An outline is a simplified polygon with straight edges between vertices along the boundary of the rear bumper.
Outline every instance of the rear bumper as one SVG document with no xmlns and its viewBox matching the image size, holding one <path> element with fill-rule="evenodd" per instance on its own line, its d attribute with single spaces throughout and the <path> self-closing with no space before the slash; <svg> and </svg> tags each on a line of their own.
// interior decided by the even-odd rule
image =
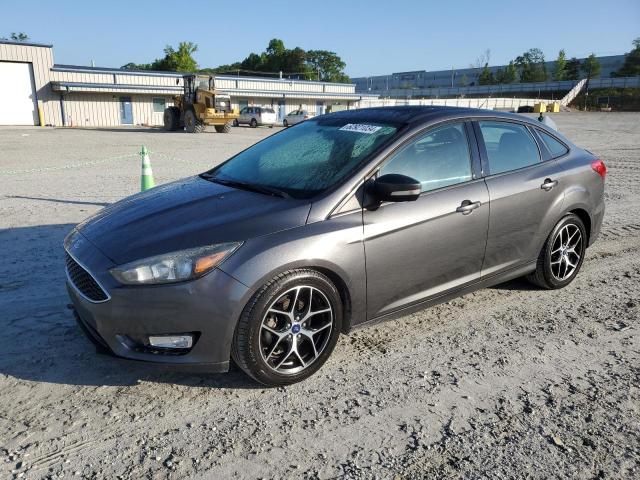
<svg viewBox="0 0 640 480">
<path fill-rule="evenodd" d="M 228 371 L 231 343 L 236 322 L 240 315 L 248 293 L 247 287 L 220 270 L 215 270 L 202 278 L 189 282 L 167 285 L 131 287 L 118 284 L 107 271 L 114 265 L 85 239 L 75 244 L 82 244 L 73 253 L 104 287 L 111 298 L 101 303 L 92 302 L 80 293 L 68 278 L 67 287 L 77 321 L 86 335 L 102 352 L 128 359 L 187 368 L 199 371 L 219 372 Z M 165 335 L 192 334 L 195 342 L 190 349 L 181 351 L 153 348 L 147 340 L 150 335 Z"/>
<path fill-rule="evenodd" d="M 594 210 L 591 215 L 591 229 L 589 237 L 589 246 L 593 245 L 599 236 L 601 229 L 604 217 L 605 211 L 605 203 L 603 199 L 597 206 Z"/>
</svg>

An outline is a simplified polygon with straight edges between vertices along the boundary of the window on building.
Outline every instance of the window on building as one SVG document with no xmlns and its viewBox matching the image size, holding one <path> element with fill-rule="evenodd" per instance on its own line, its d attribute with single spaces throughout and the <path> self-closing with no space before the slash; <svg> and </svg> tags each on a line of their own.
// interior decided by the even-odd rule
<svg viewBox="0 0 640 480">
<path fill-rule="evenodd" d="M 158 97 L 157 98 L 153 98 L 153 112 L 156 113 L 163 113 L 166 107 L 166 99 Z"/>
</svg>

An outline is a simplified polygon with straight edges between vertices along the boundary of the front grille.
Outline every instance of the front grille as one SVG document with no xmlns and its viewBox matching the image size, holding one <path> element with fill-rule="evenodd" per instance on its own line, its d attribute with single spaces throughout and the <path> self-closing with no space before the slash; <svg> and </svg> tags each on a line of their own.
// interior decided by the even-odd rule
<svg viewBox="0 0 640 480">
<path fill-rule="evenodd" d="M 109 298 L 107 294 L 87 271 L 81 266 L 67 253 L 66 256 L 66 268 L 70 280 L 80 293 L 90 300 L 96 302 L 100 302 L 105 301 Z"/>
</svg>

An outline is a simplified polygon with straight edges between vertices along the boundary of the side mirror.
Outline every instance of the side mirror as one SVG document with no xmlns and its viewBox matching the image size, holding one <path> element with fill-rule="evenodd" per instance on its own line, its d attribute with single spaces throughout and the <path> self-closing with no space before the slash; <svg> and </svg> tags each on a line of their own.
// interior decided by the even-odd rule
<svg viewBox="0 0 640 480">
<path fill-rule="evenodd" d="M 421 183 L 416 179 L 400 174 L 387 174 L 379 177 L 374 181 L 372 186 L 373 194 L 378 202 L 397 202 L 414 201 L 418 199 L 421 193 L 422 187 Z"/>
</svg>

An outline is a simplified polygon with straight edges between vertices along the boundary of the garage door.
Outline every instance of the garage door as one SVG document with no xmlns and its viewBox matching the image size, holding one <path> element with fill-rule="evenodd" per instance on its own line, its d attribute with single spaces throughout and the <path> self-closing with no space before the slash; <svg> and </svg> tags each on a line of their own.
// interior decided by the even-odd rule
<svg viewBox="0 0 640 480">
<path fill-rule="evenodd" d="M 0 125 L 36 125 L 38 118 L 35 106 L 35 96 L 33 88 L 34 83 L 32 73 L 32 67 L 30 63 L 0 62 Z"/>
</svg>

